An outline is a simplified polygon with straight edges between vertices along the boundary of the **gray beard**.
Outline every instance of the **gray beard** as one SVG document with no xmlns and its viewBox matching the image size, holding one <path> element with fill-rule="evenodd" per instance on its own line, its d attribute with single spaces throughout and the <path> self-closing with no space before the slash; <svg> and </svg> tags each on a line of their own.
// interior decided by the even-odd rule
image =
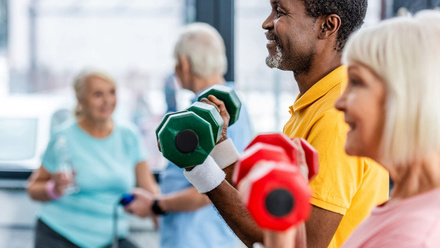
<svg viewBox="0 0 440 248">
<path fill-rule="evenodd" d="M 276 54 L 274 56 L 270 56 L 270 54 L 266 59 L 266 63 L 268 67 L 273 68 L 280 68 L 280 67 L 282 60 L 282 54 L 281 49 L 279 45 L 277 45 L 276 48 Z"/>
</svg>

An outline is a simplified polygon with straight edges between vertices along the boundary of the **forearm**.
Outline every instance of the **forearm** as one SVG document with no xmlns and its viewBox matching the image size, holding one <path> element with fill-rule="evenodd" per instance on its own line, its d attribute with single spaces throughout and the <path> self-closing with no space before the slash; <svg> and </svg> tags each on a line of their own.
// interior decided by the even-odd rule
<svg viewBox="0 0 440 248">
<path fill-rule="evenodd" d="M 27 193 L 29 194 L 30 198 L 36 201 L 45 202 L 49 201 L 51 200 L 46 191 L 46 185 L 47 181 L 40 181 L 36 182 L 28 182 L 27 186 L 26 187 Z"/>
<path fill-rule="evenodd" d="M 148 162 L 142 161 L 136 165 L 136 183 L 137 187 L 141 188 L 146 190 L 154 195 L 159 195 L 160 193 L 160 189 L 147 163 Z"/>
<path fill-rule="evenodd" d="M 154 195 L 160 195 L 160 188 L 156 182 L 154 177 L 152 173 L 149 173 L 145 175 L 147 178 L 144 183 L 138 186 L 150 192 Z"/>
<path fill-rule="evenodd" d="M 235 162 L 222 170 L 225 172 L 226 176 L 225 180 L 232 186 L 235 188 L 236 188 L 235 184 L 232 181 L 232 176 L 235 166 L 238 163 L 236 162 Z"/>
<path fill-rule="evenodd" d="M 309 218 L 306 222 L 307 242 L 307 246 L 310 248 L 323 248 L 328 247 L 336 231 L 343 216 L 341 214 L 333 212 L 314 206 L 312 206 L 312 210 Z"/>
<path fill-rule="evenodd" d="M 165 195 L 161 197 L 158 203 L 162 210 L 166 212 L 184 212 L 195 211 L 211 203 L 208 197 L 205 195 L 198 193 L 194 187 L 191 187 L 172 194 Z"/>
<path fill-rule="evenodd" d="M 254 243 L 263 241 L 263 232 L 254 221 L 241 200 L 238 191 L 233 188 L 228 182 L 224 181 L 217 187 L 206 194 L 229 226 L 247 247 L 251 247 Z"/>
<path fill-rule="evenodd" d="M 43 202 L 50 201 L 51 199 L 47 193 L 46 189 L 46 185 L 47 183 L 51 178 L 51 174 L 45 170 L 43 166 L 41 166 L 41 167 L 33 172 L 29 178 L 27 182 L 26 187 L 27 192 L 31 198 L 32 199 L 34 200 Z"/>
</svg>

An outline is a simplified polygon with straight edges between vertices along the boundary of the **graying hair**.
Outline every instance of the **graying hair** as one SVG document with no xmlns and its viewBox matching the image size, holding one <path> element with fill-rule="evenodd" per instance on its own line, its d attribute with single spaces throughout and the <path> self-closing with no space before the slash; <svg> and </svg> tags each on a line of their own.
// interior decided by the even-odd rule
<svg viewBox="0 0 440 248">
<path fill-rule="evenodd" d="M 224 75 L 227 70 L 227 60 L 226 58 L 224 41 L 216 29 L 205 23 L 194 23 L 186 26 L 180 35 L 174 49 L 174 57 L 177 61 L 180 56 L 186 56 L 188 59 L 193 73 L 203 78 L 210 77 L 214 75 Z"/>
<path fill-rule="evenodd" d="M 74 81 L 73 86 L 77 100 L 79 101 L 83 98 L 84 90 L 84 86 L 87 81 L 90 77 L 96 77 L 101 78 L 108 82 L 109 82 L 114 85 L 116 85 L 116 84 L 113 78 L 105 72 L 98 70 L 86 69 L 81 72 L 75 77 Z M 80 106 L 79 103 L 76 106 L 75 111 L 74 113 L 76 117 L 80 116 L 82 111 Z"/>
</svg>

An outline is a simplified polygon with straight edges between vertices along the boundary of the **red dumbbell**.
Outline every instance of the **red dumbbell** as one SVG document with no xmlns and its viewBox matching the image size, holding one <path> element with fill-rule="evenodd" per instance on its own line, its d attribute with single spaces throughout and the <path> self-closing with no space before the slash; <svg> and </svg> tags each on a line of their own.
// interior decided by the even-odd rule
<svg viewBox="0 0 440 248">
<path fill-rule="evenodd" d="M 291 158 L 291 163 L 297 165 L 297 154 L 295 149 L 292 143 L 293 141 L 288 137 L 284 134 L 280 133 L 269 133 L 267 134 L 260 134 L 248 145 L 246 149 L 250 148 L 257 143 L 262 143 L 269 144 L 282 147 L 285 151 L 287 155 Z M 318 153 L 305 139 L 301 138 L 300 141 L 303 149 L 305 153 L 306 161 L 309 171 L 308 175 L 309 181 L 318 173 L 319 165 Z"/>
<path fill-rule="evenodd" d="M 237 165 L 236 165 L 232 176 L 233 184 L 238 185 L 243 178 L 247 175 L 253 166 L 257 163 L 261 161 L 276 161 L 286 163 L 291 163 L 291 159 L 286 153 L 284 149 L 278 146 L 272 145 L 271 144 L 257 143 L 251 147 L 247 148 L 242 155 L 238 161 Z"/>
<path fill-rule="evenodd" d="M 254 166 L 247 176 L 243 179 L 239 187 L 243 202 L 258 225 L 264 229 L 279 231 L 284 231 L 291 227 L 296 225 L 307 219 L 310 213 L 310 191 L 307 180 L 302 176 L 297 167 L 284 163 L 263 161 Z"/>
</svg>

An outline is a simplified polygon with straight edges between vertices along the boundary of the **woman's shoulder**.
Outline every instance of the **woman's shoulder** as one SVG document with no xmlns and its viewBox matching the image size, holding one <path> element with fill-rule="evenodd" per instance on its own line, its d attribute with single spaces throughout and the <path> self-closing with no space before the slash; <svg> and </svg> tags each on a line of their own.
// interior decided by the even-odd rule
<svg viewBox="0 0 440 248">
<path fill-rule="evenodd" d="M 72 122 L 67 122 L 59 125 L 59 126 L 54 127 L 51 133 L 51 137 L 56 137 L 62 135 L 68 135 L 75 131 L 75 126 L 78 124 L 74 121 L 70 121 Z"/>
</svg>

